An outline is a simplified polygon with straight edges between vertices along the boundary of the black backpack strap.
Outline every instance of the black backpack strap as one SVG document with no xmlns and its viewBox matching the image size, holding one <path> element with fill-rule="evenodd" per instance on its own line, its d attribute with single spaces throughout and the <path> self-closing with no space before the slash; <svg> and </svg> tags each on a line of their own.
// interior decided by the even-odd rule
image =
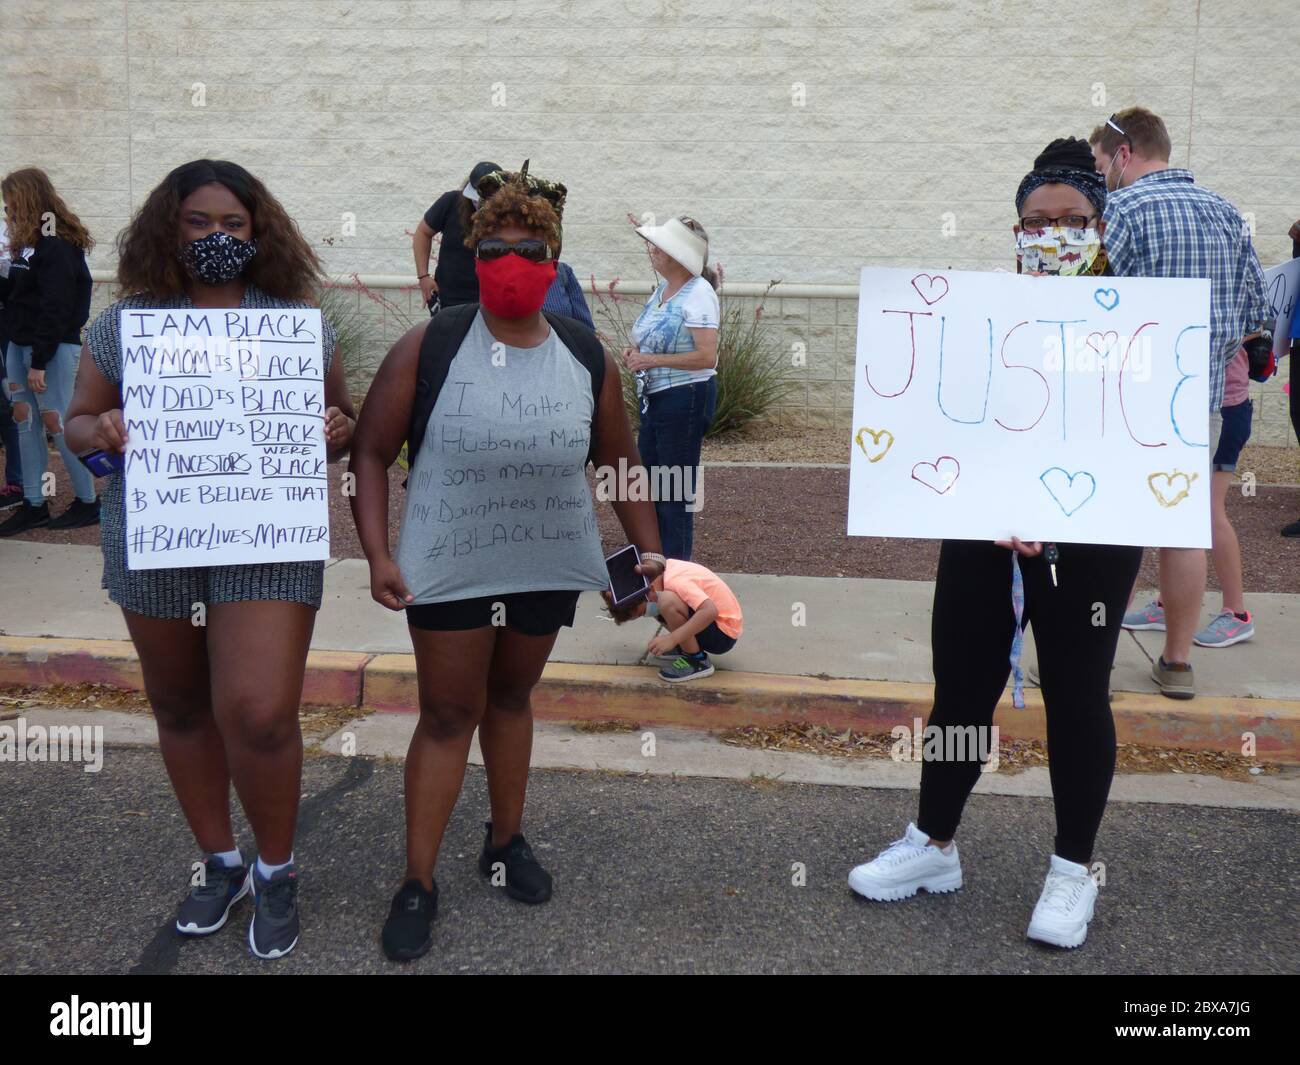
<svg viewBox="0 0 1300 1065">
<path fill-rule="evenodd" d="M 444 308 L 428 322 L 420 347 L 416 390 L 407 437 L 408 468 L 413 468 L 431 415 L 451 364 L 470 328 L 478 311 L 477 302 Z"/>
<path fill-rule="evenodd" d="M 545 317 L 566 347 L 590 372 L 594 401 L 593 418 L 590 430 L 590 442 L 587 462 L 591 461 L 595 450 L 597 422 L 600 397 L 604 382 L 606 367 L 606 353 L 602 342 L 595 332 L 583 323 L 570 317 L 544 311 Z"/>
</svg>

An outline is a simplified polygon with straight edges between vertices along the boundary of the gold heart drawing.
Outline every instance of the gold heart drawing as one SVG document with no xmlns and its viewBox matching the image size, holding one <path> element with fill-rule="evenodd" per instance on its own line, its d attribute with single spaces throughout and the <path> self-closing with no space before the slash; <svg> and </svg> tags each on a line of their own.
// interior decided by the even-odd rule
<svg viewBox="0 0 1300 1065">
<path fill-rule="evenodd" d="M 1167 508 L 1175 506 L 1189 496 L 1191 483 L 1199 478 L 1197 473 L 1187 474 L 1176 470 L 1171 473 L 1160 471 L 1155 472 L 1148 477 L 1148 484 L 1152 492 L 1161 506 Z M 1156 484 L 1157 479 L 1163 479 L 1166 487 L 1172 493 L 1174 480 L 1181 479 L 1184 486 L 1169 498 Z"/>
<path fill-rule="evenodd" d="M 860 429 L 856 435 L 855 440 L 870 463 L 874 463 L 879 461 L 888 453 L 895 439 L 893 434 L 887 429 L 876 430 L 866 427 Z M 873 455 L 864 441 L 864 436 L 870 436 L 873 444 L 880 449 L 882 438 L 886 439 L 880 451 Z"/>
</svg>

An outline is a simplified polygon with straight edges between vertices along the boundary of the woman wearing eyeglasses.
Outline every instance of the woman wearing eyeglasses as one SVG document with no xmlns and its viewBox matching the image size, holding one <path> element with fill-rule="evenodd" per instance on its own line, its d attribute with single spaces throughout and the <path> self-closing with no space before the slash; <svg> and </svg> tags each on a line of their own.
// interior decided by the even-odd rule
<svg viewBox="0 0 1300 1065">
<path fill-rule="evenodd" d="M 1027 930 L 1030 938 L 1062 948 L 1082 945 L 1098 894 L 1089 866 L 1115 766 L 1116 740 L 1109 699 L 1109 681 L 1126 603 L 1142 559 L 1141 547 L 1025 542 L 1014 538 L 1008 542 L 944 540 L 941 548 L 932 617 L 934 707 L 926 729 L 988 729 L 1010 673 L 1015 670 L 1013 700 L 1023 706 L 1019 652 L 1023 624 L 1033 624 L 1046 714 L 1051 780 L 1056 813 L 1056 835 L 1045 883 Z M 1085 141 L 1069 138 L 1050 143 L 1019 186 L 1015 202 L 1021 220 L 1014 227 L 1018 272 L 1061 276 L 1096 275 L 1107 270 L 1101 240 L 1106 189 Z M 898 901 L 922 891 L 949 892 L 962 887 L 962 872 L 954 838 L 965 802 L 982 771 L 975 753 L 967 760 L 926 759 L 923 763 L 918 817 L 899 840 L 848 876 L 853 891 L 875 901 Z"/>
<path fill-rule="evenodd" d="M 655 504 L 665 555 L 688 562 L 692 555 L 694 502 L 697 497 L 702 442 L 716 410 L 718 345 L 720 314 L 716 273 L 707 266 L 708 236 L 702 224 L 683 215 L 658 226 L 641 226 L 635 231 L 646 240 L 654 269 L 662 278 L 634 324 L 631 335 L 638 347 L 625 349 L 622 362 L 636 374 L 641 402 L 641 424 L 637 442 L 646 469 L 676 471 L 672 479 L 652 475 L 654 484 L 681 485 L 680 498 L 658 499 Z"/>
<path fill-rule="evenodd" d="M 526 163 L 519 173 L 499 173 L 478 186 L 482 199 L 466 239 L 475 252 L 481 303 L 447 309 L 398 340 L 375 376 L 358 425 L 350 469 L 357 475 L 353 511 L 370 568 L 373 598 L 391 610 L 405 610 L 417 664 L 419 716 L 406 761 L 407 870 L 382 932 L 383 950 L 393 960 L 411 960 L 429 951 L 438 895 L 433 876 L 442 838 L 462 785 L 472 736 L 477 728 L 487 776 L 491 812 L 478 869 L 491 883 L 525 904 L 546 902 L 553 880 L 537 861 L 521 830 L 532 738 L 531 695 L 562 626 L 572 625 L 580 591 L 604 589 L 608 578 L 585 471 L 587 460 L 613 468 L 640 465 L 625 411 L 617 368 L 592 332 L 572 319 L 542 313 L 543 300 L 555 276 L 565 187 L 529 176 Z M 642 572 L 653 581 L 665 568 L 650 502 L 618 502 L 614 507 L 628 539 L 642 549 Z M 406 441 L 413 457 L 395 558 L 388 543 L 388 470 Z"/>
</svg>

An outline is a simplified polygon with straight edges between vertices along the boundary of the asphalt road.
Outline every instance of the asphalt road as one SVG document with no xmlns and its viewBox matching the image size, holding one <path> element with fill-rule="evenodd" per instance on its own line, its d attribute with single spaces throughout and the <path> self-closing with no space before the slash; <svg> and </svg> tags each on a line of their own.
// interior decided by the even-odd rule
<svg viewBox="0 0 1300 1065">
<path fill-rule="evenodd" d="M 998 796 L 973 796 L 960 833 L 966 884 L 961 892 L 888 905 L 867 903 L 849 892 L 848 868 L 900 834 L 916 805 L 913 792 L 539 770 L 532 776 L 526 831 L 557 883 L 554 899 L 542 908 L 522 906 L 486 884 L 475 870 L 487 797 L 482 771 L 471 767 L 440 863 L 441 908 L 432 952 L 413 966 L 392 965 L 380 953 L 377 934 L 402 870 L 402 766 L 396 762 L 320 757 L 307 761 L 297 856 L 302 878 L 303 941 L 288 959 L 261 963 L 247 952 L 247 902 L 222 932 L 204 941 L 181 941 L 171 932 L 173 913 L 196 854 L 155 749 L 111 748 L 98 775 L 73 764 L 6 764 L 0 772 L 0 853 L 0 973 L 730 972 L 1293 973 L 1300 969 L 1296 934 L 1296 815 L 1276 812 L 1127 804 L 1110 806 L 1096 858 L 1106 864 L 1106 882 L 1085 947 L 1067 954 L 1032 944 L 1023 937 L 1051 849 L 1053 821 L 1050 801 Z M 804 863 L 807 885 L 793 886 L 792 863 Z M 252 845 L 241 821 L 240 843 Z"/>
</svg>

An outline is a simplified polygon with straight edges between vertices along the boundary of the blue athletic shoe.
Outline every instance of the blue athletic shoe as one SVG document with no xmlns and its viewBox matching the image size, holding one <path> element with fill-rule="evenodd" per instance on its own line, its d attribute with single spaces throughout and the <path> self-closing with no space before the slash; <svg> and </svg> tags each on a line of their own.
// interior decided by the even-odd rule
<svg viewBox="0 0 1300 1065">
<path fill-rule="evenodd" d="M 276 871 L 269 880 L 262 878 L 255 865 L 251 873 L 255 910 L 249 929 L 249 943 L 253 954 L 262 959 L 275 959 L 285 956 L 295 947 L 299 937 L 299 917 L 296 899 L 298 885 L 295 866 L 291 863 L 286 867 Z"/>
<path fill-rule="evenodd" d="M 203 860 L 204 867 L 202 881 L 179 906 L 176 929 L 179 934 L 190 936 L 205 936 L 214 933 L 224 926 L 234 905 L 251 891 L 250 873 L 245 864 L 227 868 L 216 855 L 206 854 Z"/>
</svg>

